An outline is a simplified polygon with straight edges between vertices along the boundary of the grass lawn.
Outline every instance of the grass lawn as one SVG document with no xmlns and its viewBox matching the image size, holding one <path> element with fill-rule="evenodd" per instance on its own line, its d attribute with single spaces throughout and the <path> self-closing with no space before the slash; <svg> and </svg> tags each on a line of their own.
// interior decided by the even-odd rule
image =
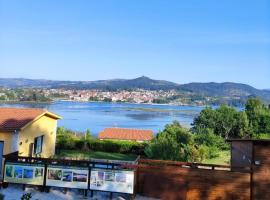
<svg viewBox="0 0 270 200">
<path fill-rule="evenodd" d="M 89 158 L 99 159 L 118 160 L 134 161 L 137 157 L 137 155 L 131 154 L 112 153 L 106 152 L 102 152 L 94 151 L 84 152 L 77 150 L 61 150 L 61 152 L 55 156 L 57 157 L 55 158 L 64 158 L 69 159 L 67 158 L 85 159 L 91 159 Z"/>
<path fill-rule="evenodd" d="M 229 165 L 230 163 L 230 152 L 229 150 L 227 151 L 222 151 L 220 152 L 218 157 L 210 159 L 207 159 L 203 161 L 203 163 L 210 164 L 225 165 Z"/>
</svg>

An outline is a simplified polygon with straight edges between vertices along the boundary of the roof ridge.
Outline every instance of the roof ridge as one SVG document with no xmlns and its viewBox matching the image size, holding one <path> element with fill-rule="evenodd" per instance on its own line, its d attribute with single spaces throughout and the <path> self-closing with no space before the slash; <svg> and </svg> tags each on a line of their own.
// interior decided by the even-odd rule
<svg viewBox="0 0 270 200">
<path fill-rule="evenodd" d="M 15 107 L 10 108 L 6 107 L 2 107 L 1 109 L 0 107 L 0 130 L 16 130 L 20 129 L 24 127 L 32 121 L 35 120 L 44 115 L 48 115 L 51 117 L 58 119 L 59 117 L 55 114 L 47 110 L 38 108 L 13 108 Z"/>
<path fill-rule="evenodd" d="M 154 132 L 150 129 L 146 129 L 138 128 L 128 128 L 122 127 L 124 128 L 120 127 L 108 127 L 103 130 L 108 129 L 119 129 L 132 130 L 146 131 L 151 131 Z"/>
<path fill-rule="evenodd" d="M 42 111 L 40 110 L 47 111 L 47 109 L 39 108 L 28 108 L 22 107 L 24 108 L 18 107 L 0 107 L 0 109 L 9 109 L 24 110 L 38 110 Z"/>
</svg>

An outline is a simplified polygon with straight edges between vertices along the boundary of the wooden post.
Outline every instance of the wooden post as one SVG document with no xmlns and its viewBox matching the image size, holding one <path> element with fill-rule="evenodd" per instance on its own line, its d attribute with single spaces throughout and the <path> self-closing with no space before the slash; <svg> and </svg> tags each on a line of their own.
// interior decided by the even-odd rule
<svg viewBox="0 0 270 200">
<path fill-rule="evenodd" d="M 110 200 L 112 200 L 113 194 L 113 192 L 110 192 Z"/>
<path fill-rule="evenodd" d="M 93 198 L 93 192 L 95 191 L 91 190 L 90 191 L 90 197 Z"/>
<path fill-rule="evenodd" d="M 45 163 L 44 167 L 45 165 L 44 169 L 44 173 L 43 186 L 42 187 L 44 191 L 49 192 L 46 187 L 46 183 L 47 173 L 47 163 Z"/>
<path fill-rule="evenodd" d="M 93 195 L 93 192 L 90 188 L 91 174 L 91 168 L 92 168 L 90 164 L 88 162 L 88 188 L 90 191 L 90 195 L 92 199 Z"/>
<path fill-rule="evenodd" d="M 6 158 L 4 158 L 4 166 L 2 167 L 3 173 L 3 181 L 2 186 L 3 188 L 7 188 L 8 187 L 8 183 L 4 182 L 5 176 L 5 170 L 6 162 Z"/>
<path fill-rule="evenodd" d="M 253 200 L 253 195 L 254 197 L 253 192 L 254 192 L 253 185 L 254 187 L 253 178 L 254 168 L 253 166 L 255 162 L 254 161 L 254 142 L 252 142 L 252 157 L 250 165 L 250 170 L 249 168 L 250 172 L 250 200 Z"/>
<path fill-rule="evenodd" d="M 87 189 L 85 189 L 84 192 L 84 197 L 87 197 Z"/>
<path fill-rule="evenodd" d="M 112 200 L 113 196 L 113 192 L 110 192 L 110 200 Z M 114 173 L 114 163 L 110 164 L 112 165 L 112 170 Z M 107 166 L 108 168 L 108 165 Z"/>
</svg>

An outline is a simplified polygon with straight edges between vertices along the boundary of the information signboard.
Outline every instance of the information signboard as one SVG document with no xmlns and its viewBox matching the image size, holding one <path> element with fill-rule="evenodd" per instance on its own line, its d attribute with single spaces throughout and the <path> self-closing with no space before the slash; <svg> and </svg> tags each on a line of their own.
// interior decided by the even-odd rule
<svg viewBox="0 0 270 200">
<path fill-rule="evenodd" d="M 119 170 L 115 170 L 99 169 L 95 168 L 91 170 L 90 189 L 93 190 L 105 191 L 114 192 L 124 193 L 133 194 L 134 190 L 134 171 Z"/>
<path fill-rule="evenodd" d="M 49 186 L 63 187 L 72 188 L 84 189 L 88 189 L 88 179 L 89 173 L 88 168 L 73 167 L 61 166 L 57 166 L 49 165 L 47 169 L 46 185 Z"/>
<path fill-rule="evenodd" d="M 45 168 L 43 164 L 30 164 L 18 163 L 6 162 L 5 166 L 4 175 L 4 182 L 13 183 L 17 183 L 33 185 L 43 185 L 44 177 L 44 172 Z"/>
</svg>

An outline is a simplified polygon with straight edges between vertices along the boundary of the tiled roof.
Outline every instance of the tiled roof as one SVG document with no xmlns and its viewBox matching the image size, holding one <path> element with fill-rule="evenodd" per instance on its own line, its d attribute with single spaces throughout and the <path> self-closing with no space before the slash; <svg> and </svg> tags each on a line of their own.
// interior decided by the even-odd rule
<svg viewBox="0 0 270 200">
<path fill-rule="evenodd" d="M 146 141 L 150 141 L 153 137 L 153 131 L 149 130 L 132 129 L 120 128 L 107 128 L 103 130 L 105 131 L 100 132 L 99 135 L 99 139 L 110 139 L 127 140 Z"/>
<path fill-rule="evenodd" d="M 18 130 L 22 128 L 30 122 L 32 121 L 39 116 L 47 113 L 47 111 L 42 109 L 14 108 L 0 108 L 0 130 L 5 131 L 11 131 Z"/>
</svg>

